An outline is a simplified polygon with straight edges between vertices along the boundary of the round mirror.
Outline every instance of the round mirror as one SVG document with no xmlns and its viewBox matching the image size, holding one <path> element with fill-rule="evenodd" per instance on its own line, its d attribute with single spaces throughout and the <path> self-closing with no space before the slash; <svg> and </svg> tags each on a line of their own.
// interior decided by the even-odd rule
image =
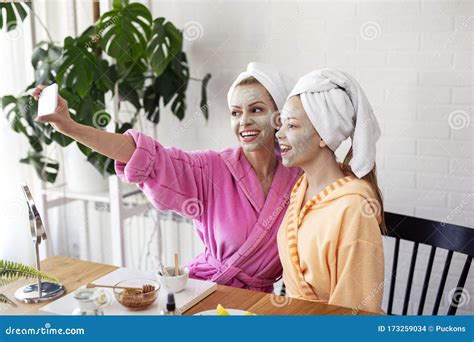
<svg viewBox="0 0 474 342">
<path fill-rule="evenodd" d="M 30 231 L 31 236 L 34 243 L 40 244 L 42 240 L 46 240 L 47 238 L 46 232 L 40 215 L 35 204 L 29 188 L 26 184 L 22 184 L 22 188 L 26 198 L 29 211 Z"/>
</svg>

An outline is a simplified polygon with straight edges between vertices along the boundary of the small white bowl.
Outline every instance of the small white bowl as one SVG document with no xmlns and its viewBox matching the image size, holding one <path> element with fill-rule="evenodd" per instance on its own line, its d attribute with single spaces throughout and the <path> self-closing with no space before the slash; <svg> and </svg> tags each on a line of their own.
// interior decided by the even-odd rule
<svg viewBox="0 0 474 342">
<path fill-rule="evenodd" d="M 174 277 L 175 271 L 174 267 L 166 267 L 166 271 L 171 275 L 169 276 L 162 275 L 158 270 L 156 273 L 157 279 L 163 288 L 164 288 L 169 292 L 176 293 L 182 291 L 186 286 L 187 282 L 189 278 L 189 269 L 186 267 L 179 267 L 179 275 Z"/>
</svg>

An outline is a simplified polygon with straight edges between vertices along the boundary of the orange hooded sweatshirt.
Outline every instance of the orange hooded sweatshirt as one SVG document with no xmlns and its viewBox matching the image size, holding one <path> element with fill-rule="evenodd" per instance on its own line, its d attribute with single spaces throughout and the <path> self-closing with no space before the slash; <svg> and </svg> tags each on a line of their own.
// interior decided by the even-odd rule
<svg viewBox="0 0 474 342">
<path fill-rule="evenodd" d="M 360 309 L 383 314 L 381 307 L 384 283 L 384 257 L 381 233 L 379 226 L 381 211 L 375 195 L 367 181 L 350 176 L 336 180 L 303 206 L 303 201 L 308 185 L 305 173 L 296 184 L 291 194 L 289 206 L 277 235 L 279 254 L 283 267 L 283 278 L 288 296 L 351 308 L 357 313 Z"/>
</svg>

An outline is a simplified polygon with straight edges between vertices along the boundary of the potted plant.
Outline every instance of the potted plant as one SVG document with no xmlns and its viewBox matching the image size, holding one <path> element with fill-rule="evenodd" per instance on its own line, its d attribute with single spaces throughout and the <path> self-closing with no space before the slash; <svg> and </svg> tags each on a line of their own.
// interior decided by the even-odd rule
<svg viewBox="0 0 474 342">
<path fill-rule="evenodd" d="M 207 73 L 201 80 L 191 77 L 186 54 L 183 50 L 183 34 L 174 24 L 162 17 L 154 19 L 147 7 L 139 3 L 131 3 L 127 0 L 114 0 L 112 10 L 103 14 L 95 24 L 89 27 L 77 37 L 67 36 L 61 46 L 51 40 L 38 43 L 33 52 L 31 61 L 35 72 L 35 80 L 25 88 L 24 92 L 18 96 L 8 95 L 2 97 L 1 105 L 13 130 L 27 137 L 30 147 L 28 154 L 20 161 L 33 166 L 41 179 L 51 183 L 55 182 L 59 168 L 59 163 L 45 154 L 44 145 L 56 144 L 65 147 L 74 143 L 91 164 L 104 176 L 114 174 L 114 161 L 100 154 L 56 131 L 49 125 L 33 121 L 37 111 L 37 104 L 28 93 L 37 85 L 55 83 L 59 84 L 59 92 L 68 102 L 71 115 L 77 122 L 103 129 L 110 124 L 111 115 L 106 110 L 105 97 L 111 94 L 119 97 L 120 103 L 127 102 L 133 106 L 135 112 L 129 120 L 113 122 L 115 132 L 122 133 L 136 124 L 139 115 L 146 115 L 146 119 L 158 125 L 162 109 L 168 105 L 175 117 L 183 120 L 186 109 L 186 91 L 189 81 L 201 81 L 201 96 L 200 109 L 207 120 L 208 116 L 206 89 L 211 76 Z M 31 9 L 31 3 L 0 3 L 0 26 L 3 21 L 2 9 L 6 9 L 7 30 L 15 29 L 17 23 L 25 18 Z"/>
<path fill-rule="evenodd" d="M 19 263 L 0 259 L 0 288 L 10 283 L 19 279 L 26 278 L 38 278 L 42 280 L 46 280 L 54 282 L 59 282 L 56 278 L 45 273 L 37 270 L 36 268 L 32 267 Z M 0 304 L 6 304 L 14 306 L 18 306 L 9 298 L 4 294 L 0 292 Z"/>
</svg>

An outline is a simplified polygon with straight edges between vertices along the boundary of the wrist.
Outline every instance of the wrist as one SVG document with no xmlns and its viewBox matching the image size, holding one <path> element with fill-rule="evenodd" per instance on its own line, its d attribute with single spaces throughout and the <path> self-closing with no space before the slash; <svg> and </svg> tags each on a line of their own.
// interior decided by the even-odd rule
<svg viewBox="0 0 474 342">
<path fill-rule="evenodd" d="M 74 132 L 79 124 L 76 122 L 71 118 L 67 120 L 64 120 L 66 121 L 60 123 L 56 123 L 56 129 L 60 132 L 65 135 L 70 136 L 71 133 Z"/>
</svg>

